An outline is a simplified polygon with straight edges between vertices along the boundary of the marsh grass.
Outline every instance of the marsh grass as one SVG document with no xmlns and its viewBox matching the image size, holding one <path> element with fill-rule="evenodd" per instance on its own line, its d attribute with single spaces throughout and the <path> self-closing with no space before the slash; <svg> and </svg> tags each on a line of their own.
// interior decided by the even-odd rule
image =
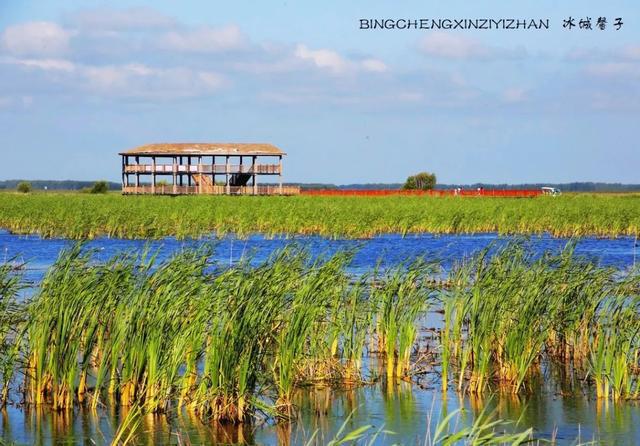
<svg viewBox="0 0 640 446">
<path fill-rule="evenodd" d="M 308 253 L 295 248 L 283 249 L 258 266 L 252 266 L 249 258 L 230 268 L 210 263 L 211 249 L 185 250 L 160 263 L 152 253 L 124 253 L 104 262 L 93 261 L 92 251 L 79 244 L 63 251 L 47 273 L 26 309 L 27 322 L 24 327 L 22 353 L 26 359 L 25 399 L 30 403 L 66 411 L 81 403 L 96 408 L 106 404 L 140 408 L 148 413 L 164 413 L 175 407 L 188 407 L 204 419 L 225 422 L 248 422 L 264 398 L 273 398 L 277 416 L 287 418 L 293 416 L 293 394 L 297 387 L 312 385 L 332 386 L 357 385 L 362 381 L 361 367 L 367 335 L 371 333 L 375 312 L 369 294 L 370 280 L 365 277 L 354 280 L 344 271 L 353 254 L 345 253 L 312 260 Z M 394 272 L 394 285 L 385 294 L 400 305 L 393 309 L 398 342 L 394 344 L 393 369 L 405 374 L 410 366 L 411 348 L 415 340 L 417 315 L 426 305 L 422 282 L 426 283 L 427 269 L 416 264 L 404 272 Z"/>
<path fill-rule="evenodd" d="M 634 270 L 624 273 L 597 265 L 575 256 L 572 243 L 558 254 L 532 255 L 522 240 L 511 244 L 489 255 L 491 247 L 456 267 L 451 276 L 452 289 L 443 294 L 444 326 L 441 336 L 441 356 L 443 360 L 443 388 L 446 389 L 449 371 L 452 366 L 457 366 L 457 389 L 477 394 L 485 391 L 489 386 L 514 394 L 526 390 L 530 381 L 534 382 L 546 360 L 568 365 L 585 379 L 593 379 L 598 398 L 636 398 L 638 385 L 639 311 L 638 303 L 639 275 Z"/>
<path fill-rule="evenodd" d="M 597 194 L 580 194 L 528 199 L 499 198 L 421 197 L 398 196 L 380 197 L 323 197 L 311 196 L 275 197 L 184 196 L 180 197 L 100 195 L 71 193 L 23 194 L 0 193 L 0 226 L 18 234 L 37 234 L 43 237 L 61 237 L 81 239 L 103 236 L 118 238 L 155 238 L 174 236 L 180 239 L 216 234 L 220 236 L 235 234 L 242 238 L 253 233 L 262 233 L 268 236 L 297 234 L 355 238 L 368 237 L 385 233 L 407 234 L 424 232 L 445 234 L 456 233 L 494 232 L 501 234 L 551 234 L 555 236 L 637 236 L 640 228 L 640 196 L 636 194 L 617 195 Z"/>
<path fill-rule="evenodd" d="M 10 383 L 14 375 L 19 357 L 20 340 L 18 336 L 18 332 L 24 320 L 22 306 L 17 301 L 18 292 L 25 287 L 20 271 L 20 266 L 12 259 L 8 259 L 5 263 L 0 265 L 0 386 L 0 408 L 7 404 Z"/>
<path fill-rule="evenodd" d="M 18 370 L 26 377 L 22 390 L 26 403 L 68 413 L 79 404 L 96 409 L 102 406 L 137 407 L 145 413 L 164 413 L 183 408 L 203 420 L 227 423 L 250 423 L 258 410 L 284 422 L 297 416 L 296 391 L 302 387 L 347 388 L 384 379 L 390 390 L 398 379 L 410 380 L 416 372 L 417 347 L 422 341 L 441 365 L 443 391 L 452 383 L 459 393 L 468 393 L 479 402 L 488 390 L 516 395 L 537 390 L 545 364 L 559 364 L 570 370 L 602 400 L 637 399 L 640 395 L 640 275 L 634 270 L 623 272 L 601 266 L 575 255 L 572 243 L 559 253 L 532 254 L 524 239 L 502 246 L 492 246 L 454 265 L 443 287 L 432 279 L 440 275 L 439 265 L 421 260 L 355 277 L 347 273 L 353 252 L 315 258 L 295 245 L 277 252 L 260 264 L 247 258 L 232 266 L 211 263 L 211 247 L 183 250 L 160 262 L 153 252 L 123 253 L 101 262 L 82 243 L 64 250 L 24 306 L 16 304 L 16 296 L 24 284 L 11 262 L 0 266 L 0 323 L 3 394 L 5 398 Z M 420 341 L 419 330 L 426 311 L 441 308 L 444 321 L 437 340 Z M 379 375 L 370 369 L 364 378 L 362 362 L 375 355 L 383 367 Z"/>
<path fill-rule="evenodd" d="M 374 277 L 375 281 L 371 291 L 371 301 L 375 308 L 375 321 L 379 347 L 384 354 L 387 380 L 406 376 L 409 371 L 411 352 L 416 341 L 419 317 L 427 311 L 433 290 L 425 279 L 435 274 L 436 267 L 420 259 L 408 265 L 400 265 L 386 272 L 378 279 Z"/>
</svg>

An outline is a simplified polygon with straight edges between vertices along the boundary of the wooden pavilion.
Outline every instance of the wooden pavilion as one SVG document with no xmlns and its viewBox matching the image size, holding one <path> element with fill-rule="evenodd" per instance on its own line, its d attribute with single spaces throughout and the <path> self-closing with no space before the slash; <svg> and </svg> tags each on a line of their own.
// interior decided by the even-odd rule
<svg viewBox="0 0 640 446">
<path fill-rule="evenodd" d="M 270 195 L 290 195 L 299 193 L 299 187 L 282 186 L 282 159 L 285 154 L 282 150 L 270 144 L 238 143 L 165 143 L 144 145 L 121 153 L 122 161 L 122 194 L 164 194 L 168 195 L 201 194 Z M 277 176 L 277 184 L 261 184 L 258 179 L 261 176 Z"/>
</svg>

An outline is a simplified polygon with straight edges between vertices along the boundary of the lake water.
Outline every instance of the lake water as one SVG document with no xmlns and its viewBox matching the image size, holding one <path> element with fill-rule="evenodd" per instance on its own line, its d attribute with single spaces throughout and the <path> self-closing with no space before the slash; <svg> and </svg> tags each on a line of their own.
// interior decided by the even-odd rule
<svg viewBox="0 0 640 446">
<path fill-rule="evenodd" d="M 139 438 L 143 444 L 185 443 L 198 444 L 217 442 L 231 443 L 241 441 L 262 444 L 304 444 L 316 432 L 317 444 L 325 444 L 344 424 L 347 431 L 366 425 L 373 425 L 371 432 L 384 429 L 376 438 L 375 444 L 424 444 L 429 428 L 433 428 L 442 415 L 462 407 L 467 409 L 452 424 L 467 425 L 485 406 L 495 410 L 499 417 L 506 420 L 521 420 L 521 428 L 534 427 L 536 436 L 557 439 L 559 444 L 574 444 L 576 439 L 587 441 L 596 438 L 606 444 L 640 444 L 640 406 L 634 402 L 604 404 L 557 377 L 562 371 L 544 369 L 540 387 L 533 394 L 518 398 L 502 395 L 487 396 L 483 401 L 458 396 L 453 390 L 444 395 L 439 391 L 439 374 L 435 370 L 427 370 L 412 383 L 388 384 L 384 382 L 354 389 L 301 391 L 296 402 L 301 411 L 299 420 L 289 425 L 276 425 L 270 421 L 243 427 L 204 425 L 186 411 L 178 411 L 169 417 L 147 416 L 143 418 L 144 434 Z M 440 261 L 446 270 L 453 262 L 495 243 L 502 244 L 508 240 L 493 234 L 471 235 L 421 235 L 409 236 L 387 235 L 364 240 L 330 240 L 317 237 L 266 238 L 257 235 L 242 241 L 234 238 L 179 241 L 171 238 L 153 241 L 123 240 L 102 238 L 88 242 L 86 247 L 96 249 L 96 259 L 106 259 L 123 250 L 152 248 L 163 258 L 182 248 L 213 244 L 215 260 L 223 264 L 234 263 L 244 256 L 259 263 L 276 250 L 293 242 L 309 250 L 312 255 L 330 254 L 340 250 L 356 250 L 350 269 L 355 275 L 369 271 L 379 262 L 386 267 L 421 256 Z M 123 414 L 107 407 L 94 412 L 80 408 L 70 414 L 23 408 L 10 405 L 1 413 L 0 438 L 21 444 L 107 444 Z M 70 240 L 20 236 L 0 231 L 0 255 L 3 260 L 15 259 L 26 262 L 26 275 L 35 285 L 63 248 L 72 244 Z M 638 247 L 634 238 L 601 239 L 582 238 L 576 241 L 576 254 L 588 257 L 602 264 L 624 270 L 635 266 Z M 536 252 L 562 249 L 569 240 L 541 236 L 529 238 L 526 242 Z"/>
<path fill-rule="evenodd" d="M 451 266 L 452 262 L 473 254 L 493 243 L 504 245 L 510 238 L 499 237 L 495 234 L 476 234 L 436 235 L 424 234 L 404 236 L 390 234 L 367 239 L 328 239 L 320 237 L 290 237 L 266 238 L 257 234 L 244 240 L 230 237 L 219 240 L 214 238 L 193 240 L 178 240 L 170 238 L 149 241 L 100 238 L 87 242 L 87 248 L 96 249 L 96 260 L 106 260 L 121 251 L 150 249 L 158 252 L 158 258 L 162 259 L 185 247 L 198 247 L 206 244 L 213 247 L 215 260 L 224 264 L 234 263 L 243 257 L 250 257 L 255 264 L 263 261 L 273 252 L 293 243 L 307 249 L 313 255 L 327 255 L 343 250 L 354 250 L 355 255 L 349 269 L 356 274 L 372 270 L 379 261 L 382 266 L 389 266 L 420 257 L 440 261 L 445 269 Z M 21 262 L 26 262 L 28 279 L 38 280 L 44 271 L 54 262 L 61 249 L 76 243 L 66 239 L 43 239 L 37 236 L 18 236 L 0 230 L 0 260 L 16 258 Z M 587 257 L 603 265 L 624 269 L 632 267 L 640 258 L 636 259 L 639 249 L 633 237 L 623 237 L 612 239 L 585 237 L 576 240 L 575 254 Z M 534 252 L 540 253 L 547 250 L 560 251 L 570 240 L 545 236 L 529 237 L 526 242 Z"/>
</svg>

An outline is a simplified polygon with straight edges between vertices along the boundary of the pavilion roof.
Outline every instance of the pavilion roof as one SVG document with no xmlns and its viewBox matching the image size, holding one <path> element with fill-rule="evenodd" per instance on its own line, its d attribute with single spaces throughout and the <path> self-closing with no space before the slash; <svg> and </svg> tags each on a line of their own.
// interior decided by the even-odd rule
<svg viewBox="0 0 640 446">
<path fill-rule="evenodd" d="M 285 155 L 287 154 L 274 145 L 265 143 L 157 143 L 143 145 L 120 153 L 120 155 L 145 156 L 209 156 L 228 155 L 232 156 L 247 155 L 261 155 L 274 156 Z"/>
</svg>

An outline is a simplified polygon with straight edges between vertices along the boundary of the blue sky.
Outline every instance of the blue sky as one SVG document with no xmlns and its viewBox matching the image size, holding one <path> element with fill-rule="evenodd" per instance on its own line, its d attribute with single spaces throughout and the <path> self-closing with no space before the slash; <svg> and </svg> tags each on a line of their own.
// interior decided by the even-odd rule
<svg viewBox="0 0 640 446">
<path fill-rule="evenodd" d="M 640 7 L 636 1 L 541 1 L 518 4 L 513 2 L 413 1 L 239 1 L 231 2 L 42 0 L 38 2 L 2 0 L 0 4 L 0 178 L 118 180 L 120 163 L 116 152 L 150 142 L 272 142 L 289 153 L 285 163 L 285 181 L 349 183 L 356 182 L 401 182 L 407 175 L 424 170 L 436 172 L 441 183 L 583 181 L 640 182 L 638 131 L 640 120 Z M 549 19 L 551 30 L 462 30 L 358 30 L 360 18 L 499 18 Z M 606 30 L 563 30 L 562 21 L 567 18 L 608 17 Z M 611 26 L 617 16 L 625 23 L 618 32 Z"/>
</svg>

